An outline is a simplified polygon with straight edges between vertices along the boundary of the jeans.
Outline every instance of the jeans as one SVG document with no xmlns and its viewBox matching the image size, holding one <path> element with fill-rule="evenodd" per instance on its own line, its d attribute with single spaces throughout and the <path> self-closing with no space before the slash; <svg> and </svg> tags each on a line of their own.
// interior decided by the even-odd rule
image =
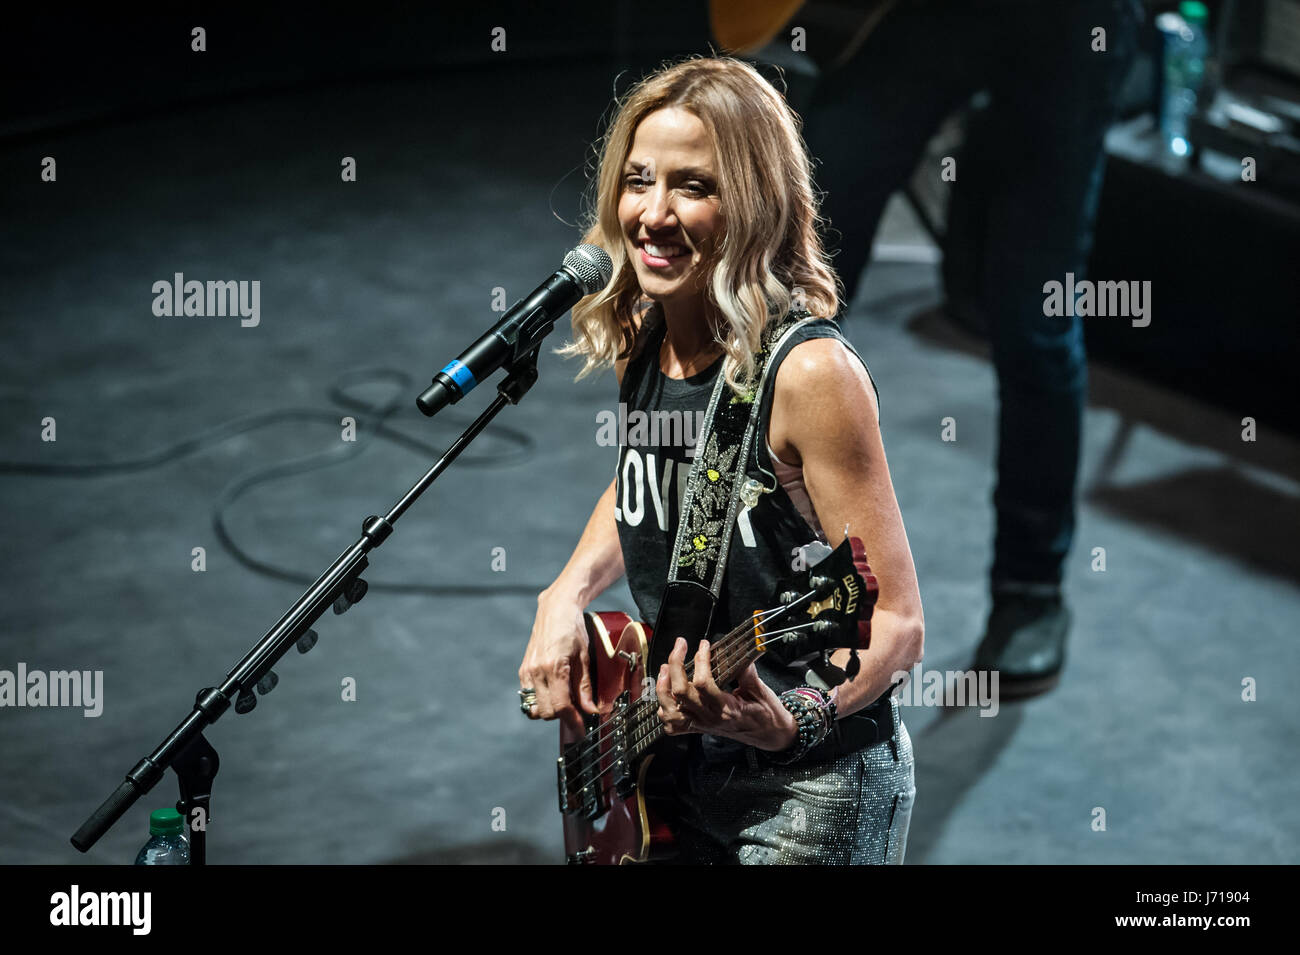
<svg viewBox="0 0 1300 955">
<path fill-rule="evenodd" d="M 1136 42 L 1140 11 L 1134 0 L 899 0 L 846 65 L 822 77 L 806 110 L 805 138 L 816 162 L 817 188 L 827 191 L 821 210 L 830 220 L 829 246 L 851 303 L 886 201 L 912 174 L 927 142 L 944 119 L 983 90 L 990 95 L 987 107 L 974 113 L 955 167 L 944 261 L 950 294 L 959 283 L 988 326 L 1000 400 L 992 582 L 1059 583 L 1075 527 L 1074 497 L 1087 382 L 1081 319 L 1044 316 L 1044 283 L 1083 277 L 1104 165 L 1103 142 Z M 1105 52 L 1094 51 L 1097 27 L 1105 30 Z"/>
<path fill-rule="evenodd" d="M 716 762 L 692 761 L 687 770 L 689 791 L 679 794 L 678 864 L 902 864 L 916 791 L 912 745 L 896 700 L 892 704 L 895 738 L 819 765 L 786 767 L 762 765 L 755 769 L 743 761 Z"/>
</svg>

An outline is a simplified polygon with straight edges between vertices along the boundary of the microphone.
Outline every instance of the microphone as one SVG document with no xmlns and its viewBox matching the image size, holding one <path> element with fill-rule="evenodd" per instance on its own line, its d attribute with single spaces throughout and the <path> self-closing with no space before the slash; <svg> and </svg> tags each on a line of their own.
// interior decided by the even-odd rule
<svg viewBox="0 0 1300 955">
<path fill-rule="evenodd" d="M 431 386 L 417 399 L 417 406 L 427 416 L 432 416 L 448 404 L 458 402 L 481 381 L 504 365 L 513 363 L 531 352 L 552 329 L 554 322 L 582 298 L 601 290 L 609 283 L 613 273 L 613 265 L 609 255 L 598 246 L 582 244 L 565 255 L 562 266 L 526 298 L 512 307 L 498 323 L 434 376 Z"/>
</svg>

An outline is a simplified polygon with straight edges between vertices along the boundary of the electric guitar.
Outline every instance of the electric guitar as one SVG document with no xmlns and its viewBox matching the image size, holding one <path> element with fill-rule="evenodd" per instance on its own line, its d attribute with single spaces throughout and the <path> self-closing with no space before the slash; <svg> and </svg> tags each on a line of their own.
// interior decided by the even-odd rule
<svg viewBox="0 0 1300 955">
<path fill-rule="evenodd" d="M 670 806 L 672 789 L 678 784 L 670 770 L 651 769 L 657 755 L 663 755 L 665 734 L 652 676 L 667 658 L 677 637 L 686 637 L 690 646 L 685 668 L 688 678 L 693 677 L 695 649 L 707 632 L 712 605 L 697 598 L 709 592 L 693 584 L 683 599 L 675 599 L 671 585 L 658 619 L 663 638 L 656 640 L 649 627 L 620 612 L 585 613 L 589 644 L 590 675 L 598 714 L 585 714 L 582 735 L 562 723 L 558 778 L 559 804 L 564 824 L 566 861 L 572 864 L 617 864 L 646 862 L 672 856 L 674 841 Z M 789 660 L 820 652 L 823 667 L 832 669 L 827 658 L 833 648 L 868 649 L 870 637 L 870 618 L 879 591 L 859 538 L 849 537 L 821 561 L 781 583 L 769 608 L 756 610 L 745 623 L 709 641 L 714 681 L 722 688 L 731 688 L 746 667 L 772 648 Z M 856 652 L 839 678 L 853 679 L 860 667 Z"/>
</svg>

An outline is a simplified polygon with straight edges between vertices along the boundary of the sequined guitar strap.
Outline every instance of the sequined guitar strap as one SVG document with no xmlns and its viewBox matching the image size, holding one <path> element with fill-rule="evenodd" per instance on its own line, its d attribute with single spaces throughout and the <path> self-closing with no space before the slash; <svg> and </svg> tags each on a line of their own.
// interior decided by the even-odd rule
<svg viewBox="0 0 1300 955">
<path fill-rule="evenodd" d="M 718 375 L 696 443 L 696 451 L 684 491 L 668 581 L 655 630 L 687 633 L 706 626 L 721 592 L 729 548 L 741 506 L 753 507 L 761 493 L 772 490 L 747 477 L 746 467 L 759 422 L 760 400 L 769 369 L 768 361 L 798 328 L 815 319 L 804 310 L 797 310 L 784 321 L 770 328 L 758 353 L 753 386 L 740 396 L 730 390 L 723 374 Z"/>
</svg>

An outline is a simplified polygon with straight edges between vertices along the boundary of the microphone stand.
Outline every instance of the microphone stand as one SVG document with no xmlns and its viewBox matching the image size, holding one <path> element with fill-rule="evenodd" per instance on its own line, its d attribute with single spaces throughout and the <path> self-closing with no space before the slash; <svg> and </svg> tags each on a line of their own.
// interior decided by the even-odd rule
<svg viewBox="0 0 1300 955">
<path fill-rule="evenodd" d="M 249 713 L 258 702 L 253 689 L 265 696 L 279 681 L 272 667 L 293 646 L 306 654 L 318 640 L 312 625 L 330 606 L 339 615 L 363 599 L 369 586 L 359 575 L 370 564 L 365 554 L 384 543 L 398 519 L 475 438 L 507 403 L 516 405 L 538 379 L 537 362 L 541 339 L 553 329 L 553 320 L 535 328 L 516 345 L 515 357 L 492 402 L 384 517 L 368 516 L 362 524 L 362 536 L 343 552 L 217 686 L 199 690 L 193 709 L 150 755 L 139 761 L 126 775 L 125 781 L 90 815 L 70 840 L 83 853 L 89 850 L 141 796 L 150 791 L 170 767 L 177 773 L 180 796 L 177 806 L 191 834 L 191 865 L 206 865 L 206 832 L 213 781 L 219 766 L 218 754 L 202 733 L 234 703 L 236 713 Z"/>
</svg>

